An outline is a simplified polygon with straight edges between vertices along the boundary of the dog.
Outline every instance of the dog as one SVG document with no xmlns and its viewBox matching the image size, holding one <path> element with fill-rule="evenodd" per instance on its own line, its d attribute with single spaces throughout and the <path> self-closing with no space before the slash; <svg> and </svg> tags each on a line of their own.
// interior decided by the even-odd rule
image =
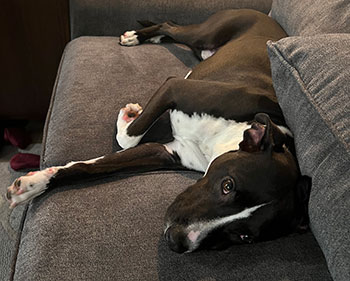
<svg viewBox="0 0 350 281">
<path fill-rule="evenodd" d="M 220 11 L 210 17 L 204 23 L 183 26 L 170 22 L 155 24 L 151 22 L 140 22 L 145 26 L 139 30 L 126 32 L 120 36 L 120 45 L 133 46 L 146 42 L 159 43 L 166 39 L 187 45 L 202 60 L 185 79 L 172 77 L 166 80 L 155 93 L 144 109 L 139 104 L 129 104 L 120 110 L 117 122 L 117 140 L 123 151 L 86 161 L 72 162 L 64 166 L 51 167 L 16 179 L 8 189 L 6 195 L 12 208 L 41 194 L 50 187 L 56 187 L 64 180 L 70 179 L 78 175 L 82 178 L 94 175 L 122 172 L 142 172 L 163 169 L 188 169 L 203 172 L 204 176 L 180 194 L 168 208 L 165 215 L 164 237 L 171 250 L 179 253 L 190 252 L 203 248 L 222 249 L 233 244 L 250 243 L 274 239 L 307 227 L 307 206 L 311 180 L 301 176 L 293 150 L 292 134 L 287 127 L 273 89 L 270 66 L 265 43 L 270 40 L 275 41 L 287 36 L 283 29 L 271 18 L 257 11 L 244 9 Z M 173 137 L 173 141 L 165 144 L 155 143 L 138 144 L 151 126 L 163 113 L 169 111 Z"/>
</svg>

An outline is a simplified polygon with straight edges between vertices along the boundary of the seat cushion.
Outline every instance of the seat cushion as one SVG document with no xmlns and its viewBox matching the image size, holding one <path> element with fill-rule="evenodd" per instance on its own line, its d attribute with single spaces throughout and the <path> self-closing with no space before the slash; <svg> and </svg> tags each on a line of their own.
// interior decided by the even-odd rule
<svg viewBox="0 0 350 281">
<path fill-rule="evenodd" d="M 129 280 L 145 280 L 149 281 L 160 280 L 230 280 L 275 281 L 331 280 L 321 251 L 311 233 L 287 237 L 274 241 L 249 245 L 234 246 L 224 251 L 201 251 L 189 254 L 178 254 L 171 251 L 167 246 L 163 238 L 164 216 L 167 207 L 186 186 L 193 183 L 201 175 L 194 173 L 169 173 L 154 173 L 128 177 L 113 177 L 95 182 L 56 189 L 33 201 L 28 211 L 24 227 L 14 275 L 14 281 L 61 280 Z"/>
<path fill-rule="evenodd" d="M 161 45 L 147 44 L 134 47 L 120 47 L 118 38 L 106 37 L 81 37 L 70 42 L 66 48 L 60 65 L 44 132 L 43 147 L 41 162 L 42 168 L 55 165 L 62 165 L 74 160 L 86 160 L 110 153 L 116 149 L 115 130 L 115 123 L 120 109 L 128 103 L 139 103 L 144 106 L 152 95 L 169 76 L 184 77 L 188 72 L 198 61 L 192 53 L 179 45 L 169 44 Z"/>
<path fill-rule="evenodd" d="M 312 177 L 312 187 L 309 205 L 309 212 L 312 230 L 324 253 L 334 280 L 350 280 L 350 222 L 350 175 L 349 171 L 350 163 L 350 86 L 349 82 L 350 56 L 350 34 L 334 34 L 305 37 L 296 37 L 286 38 L 274 43 L 270 42 L 268 45 L 271 62 L 273 79 L 277 97 L 284 114 L 287 123 L 294 135 L 297 155 L 302 174 Z"/>
<path fill-rule="evenodd" d="M 350 33 L 350 2 L 342 0 L 320 0 L 312 1 L 290 0 L 273 0 L 271 11 L 271 15 L 284 29 L 289 36 L 304 35 L 313 35 L 327 33 Z"/>
</svg>

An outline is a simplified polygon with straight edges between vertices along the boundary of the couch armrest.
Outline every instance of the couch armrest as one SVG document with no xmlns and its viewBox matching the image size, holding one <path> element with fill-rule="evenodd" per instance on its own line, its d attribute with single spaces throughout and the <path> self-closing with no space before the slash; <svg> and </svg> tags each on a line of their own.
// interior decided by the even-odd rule
<svg viewBox="0 0 350 281">
<path fill-rule="evenodd" d="M 124 30 L 135 29 L 138 25 L 136 20 L 150 20 L 156 22 L 162 22 L 166 20 L 171 20 L 180 24 L 186 24 L 199 22 L 205 19 L 210 15 L 217 11 L 232 8 L 249 8 L 258 10 L 265 13 L 269 12 L 272 0 L 223 0 L 219 1 L 205 0 L 187 1 L 189 0 L 154 0 L 140 1 L 101 0 L 97 1 L 85 0 L 70 0 L 70 11 L 71 33 L 72 39 L 80 36 L 95 35 L 119 36 Z"/>
</svg>

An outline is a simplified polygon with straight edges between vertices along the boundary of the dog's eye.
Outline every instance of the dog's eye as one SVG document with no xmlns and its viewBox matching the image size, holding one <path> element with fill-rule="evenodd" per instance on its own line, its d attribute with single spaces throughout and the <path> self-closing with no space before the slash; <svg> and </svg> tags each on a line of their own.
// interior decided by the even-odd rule
<svg viewBox="0 0 350 281">
<path fill-rule="evenodd" d="M 231 179 L 226 179 L 222 182 L 221 186 L 223 194 L 226 195 L 230 193 L 230 192 L 234 190 L 235 185 L 233 180 Z"/>
</svg>

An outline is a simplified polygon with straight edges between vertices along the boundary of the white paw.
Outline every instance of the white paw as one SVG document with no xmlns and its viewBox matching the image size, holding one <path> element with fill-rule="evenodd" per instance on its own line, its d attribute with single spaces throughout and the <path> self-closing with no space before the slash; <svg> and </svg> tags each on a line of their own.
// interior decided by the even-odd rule
<svg viewBox="0 0 350 281">
<path fill-rule="evenodd" d="M 20 204 L 28 201 L 39 195 L 45 191 L 50 180 L 55 174 L 58 170 L 55 168 L 49 168 L 42 171 L 32 172 L 15 180 L 12 185 L 8 187 L 6 196 L 10 203 L 10 208 L 13 208 Z"/>
<path fill-rule="evenodd" d="M 131 31 L 128 31 L 124 33 L 124 34 L 120 36 L 120 44 L 124 46 L 134 46 L 140 44 L 140 43 L 138 39 L 138 35 L 137 35 L 135 30 Z"/>
<path fill-rule="evenodd" d="M 139 139 L 140 139 L 137 135 L 137 137 L 128 136 L 127 131 L 128 126 L 142 113 L 142 107 L 138 104 L 132 104 L 130 103 L 120 110 L 118 117 L 117 124 L 117 133 L 118 131 L 116 138 L 119 144 L 122 148 L 128 148 L 137 145 Z"/>
</svg>

